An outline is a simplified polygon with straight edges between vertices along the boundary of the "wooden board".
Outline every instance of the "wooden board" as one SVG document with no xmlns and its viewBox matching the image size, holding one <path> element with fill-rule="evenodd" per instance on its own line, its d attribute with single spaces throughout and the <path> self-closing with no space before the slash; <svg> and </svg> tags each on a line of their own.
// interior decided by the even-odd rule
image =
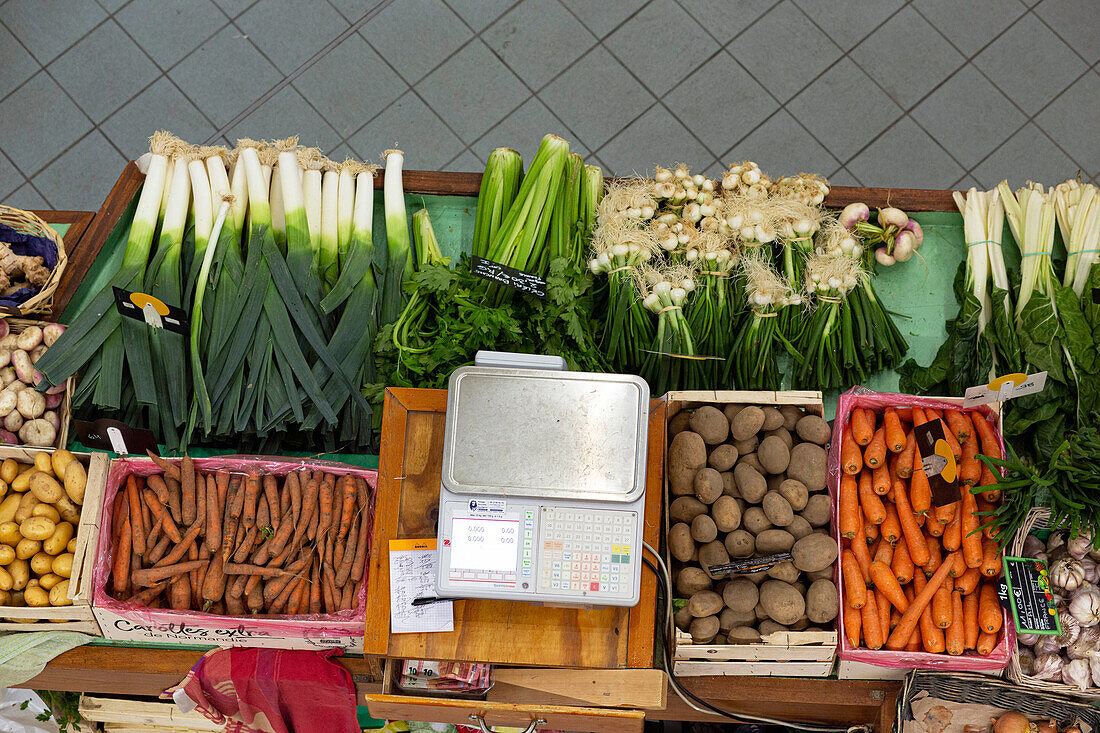
<svg viewBox="0 0 1100 733">
<path fill-rule="evenodd" d="M 436 535 L 446 400 L 445 390 L 387 389 L 384 404 L 382 439 L 369 576 L 368 607 L 363 653 L 400 658 L 476 661 L 515 665 L 601 668 L 652 667 L 657 580 L 643 569 L 639 604 L 634 609 L 610 608 L 587 610 L 544 607 L 528 603 L 485 600 L 465 600 L 454 602 L 455 631 L 426 634 L 389 634 L 389 540 L 396 538 L 428 538 Z M 653 400 L 650 409 L 650 418 L 644 539 L 655 548 L 659 540 L 664 422 L 664 402 Z"/>
<path fill-rule="evenodd" d="M 54 295 L 53 309 L 47 313 L 29 314 L 27 318 L 37 318 L 49 321 L 56 321 L 58 316 L 62 313 L 64 304 L 68 302 L 68 297 L 59 305 L 63 290 L 69 288 L 73 293 L 90 266 L 90 260 L 84 265 L 74 262 L 74 255 L 81 252 L 83 244 L 82 239 L 93 220 L 95 215 L 93 212 L 60 210 L 33 210 L 31 212 L 49 224 L 68 224 L 68 228 L 62 236 L 62 240 L 68 260 L 67 264 Z"/>
<path fill-rule="evenodd" d="M 661 709 L 665 708 L 667 687 L 664 671 L 655 669 L 587 670 L 560 669 L 494 668 L 493 673 L 494 684 L 489 693 L 487 700 L 517 700 L 546 702 L 562 705 L 581 705 L 595 707 L 618 707 L 648 709 Z"/>
</svg>

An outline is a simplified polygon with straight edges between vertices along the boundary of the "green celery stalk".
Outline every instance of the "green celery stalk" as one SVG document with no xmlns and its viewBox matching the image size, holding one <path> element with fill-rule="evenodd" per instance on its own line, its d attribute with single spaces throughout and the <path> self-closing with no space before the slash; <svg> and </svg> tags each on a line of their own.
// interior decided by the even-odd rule
<svg viewBox="0 0 1100 733">
<path fill-rule="evenodd" d="M 514 200 L 523 174 L 523 163 L 521 155 L 515 150 L 501 147 L 494 150 L 488 158 L 481 182 L 476 211 L 472 255 L 483 258 L 487 257 L 490 241 L 495 235 Z"/>
</svg>

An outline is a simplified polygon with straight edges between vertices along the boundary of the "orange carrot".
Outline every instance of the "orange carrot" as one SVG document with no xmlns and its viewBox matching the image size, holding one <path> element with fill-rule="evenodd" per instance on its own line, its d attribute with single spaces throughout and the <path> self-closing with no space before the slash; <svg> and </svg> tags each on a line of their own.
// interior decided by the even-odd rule
<svg viewBox="0 0 1100 733">
<path fill-rule="evenodd" d="M 953 589 L 945 582 L 935 593 L 931 604 L 933 621 L 940 628 L 946 629 L 950 626 L 953 618 L 953 613 L 951 596 Z"/>
<path fill-rule="evenodd" d="M 978 654 L 984 656 L 988 656 L 997 645 L 998 638 L 996 634 L 983 633 L 979 635 L 977 643 L 975 648 Z"/>
<path fill-rule="evenodd" d="M 980 568 L 983 560 L 982 535 L 979 529 L 982 520 L 977 514 L 978 509 L 976 499 L 970 490 L 964 488 L 962 494 L 960 512 L 961 525 L 960 530 L 962 549 L 967 568 Z"/>
<path fill-rule="evenodd" d="M 945 562 L 916 596 L 910 606 L 904 613 L 901 621 L 887 641 L 887 647 L 893 650 L 900 650 L 904 647 L 910 635 L 916 629 L 920 616 L 931 601 L 935 593 L 943 584 L 947 578 L 951 563 Z"/>
<path fill-rule="evenodd" d="M 979 622 L 978 624 L 979 605 L 978 594 L 971 593 L 962 597 L 962 607 L 964 623 L 964 648 L 970 650 L 975 649 L 980 632 Z"/>
<path fill-rule="evenodd" d="M 939 408 L 925 407 L 923 409 L 925 417 L 927 421 L 936 420 L 943 420 L 943 413 Z"/>
<path fill-rule="evenodd" d="M 862 620 L 862 627 L 866 646 L 871 649 L 880 649 L 884 642 L 884 632 L 881 626 L 877 604 L 874 593 L 867 593 L 866 604 L 861 608 Z"/>
<path fill-rule="evenodd" d="M 884 504 L 885 518 L 880 527 L 880 532 L 882 537 L 892 544 L 897 543 L 902 537 L 900 524 L 896 506 L 893 502 L 888 502 Z"/>
<path fill-rule="evenodd" d="M 873 469 L 872 474 L 872 488 L 875 493 L 880 496 L 888 494 L 891 484 L 891 479 L 888 465 L 884 464 Z"/>
<path fill-rule="evenodd" d="M 984 488 L 980 496 L 988 502 L 996 502 L 1000 497 L 1000 489 L 997 488 L 998 482 L 996 477 L 987 465 L 983 462 L 981 468 L 981 474 L 977 485 Z"/>
<path fill-rule="evenodd" d="M 881 524 L 886 517 L 885 509 L 879 495 L 873 491 L 871 471 L 865 467 L 859 475 L 858 486 L 859 501 L 867 521 L 873 524 Z"/>
<path fill-rule="evenodd" d="M 940 420 L 941 427 L 944 433 L 945 439 L 955 460 L 958 461 L 961 457 L 961 447 L 960 443 L 944 421 Z"/>
<path fill-rule="evenodd" d="M 129 508 L 129 515 L 132 537 L 132 552 L 138 556 L 145 555 L 145 540 L 146 536 L 143 517 L 143 512 L 140 501 L 140 497 L 135 476 L 131 474 L 127 479 L 126 491 Z"/>
<path fill-rule="evenodd" d="M 1003 622 L 1002 608 L 994 584 L 988 581 L 981 584 L 979 592 L 979 604 L 978 619 L 981 630 L 986 633 L 995 634 L 1000 630 Z"/>
<path fill-rule="evenodd" d="M 859 446 L 854 440 L 850 430 L 843 431 L 841 447 L 841 465 L 844 473 L 853 475 L 859 473 L 863 466 L 863 461 L 861 452 Z"/>
<path fill-rule="evenodd" d="M 908 500 L 904 484 L 900 481 L 893 483 L 899 521 L 906 542 L 910 557 L 916 566 L 922 567 L 928 562 L 929 558 L 928 546 L 923 533 L 917 524 Z"/>
<path fill-rule="evenodd" d="M 351 526 L 352 518 L 354 513 L 356 496 L 357 492 L 353 476 L 347 475 L 340 478 L 342 483 L 337 487 L 342 490 L 342 506 L 337 537 L 342 540 L 347 536 Z"/>
<path fill-rule="evenodd" d="M 873 591 L 874 595 L 874 600 L 878 614 L 879 625 L 884 640 L 889 635 L 891 628 L 891 615 L 892 607 L 890 603 L 884 595 L 877 589 Z"/>
<path fill-rule="evenodd" d="M 972 438 L 962 445 L 962 456 L 959 466 L 959 478 L 961 483 L 966 487 L 977 485 L 982 476 L 982 462 L 976 457 L 978 453 L 978 441 Z"/>
<path fill-rule="evenodd" d="M 857 482 L 853 474 L 843 473 L 840 480 L 839 507 L 839 523 L 841 535 L 848 538 L 855 538 L 859 523 L 859 506 Z"/>
<path fill-rule="evenodd" d="M 196 480 L 193 460 L 186 454 L 181 461 L 179 472 L 181 483 L 181 517 L 184 525 L 189 526 L 196 520 L 197 509 L 196 492 Z"/>
<path fill-rule="evenodd" d="M 124 521 L 113 560 L 112 571 L 112 586 L 116 597 L 129 592 L 131 587 L 130 576 L 130 568 L 132 541 L 132 533 L 128 516 Z"/>
<path fill-rule="evenodd" d="M 912 413 L 912 408 L 910 407 L 899 406 L 894 408 L 900 420 L 906 422 L 912 422 L 913 418 Z"/>
<path fill-rule="evenodd" d="M 941 538 L 941 542 L 945 550 L 954 551 L 960 548 L 961 544 L 961 515 L 957 511 L 951 522 L 947 525 Z"/>
<path fill-rule="evenodd" d="M 852 552 L 856 558 L 861 570 L 862 575 L 866 585 L 871 583 L 869 574 L 871 559 L 867 544 L 861 538 L 863 534 L 863 520 L 860 516 L 860 532 L 855 539 L 852 540 L 850 546 Z"/>
<path fill-rule="evenodd" d="M 143 492 L 143 497 L 152 514 L 154 523 L 160 525 L 163 529 L 165 533 L 172 541 L 177 543 L 181 541 L 181 535 L 178 528 L 173 520 L 167 507 L 161 503 L 156 494 L 150 489 L 146 488 Z"/>
<path fill-rule="evenodd" d="M 879 525 L 874 523 L 864 521 L 863 525 L 865 532 L 865 539 L 869 544 L 875 541 L 879 538 Z"/>
<path fill-rule="evenodd" d="M 931 653 L 942 653 L 945 647 L 945 643 L 943 631 L 933 621 L 930 607 L 926 606 L 918 621 L 920 634 L 922 638 L 922 644 L 924 651 Z M 914 598 L 922 592 L 927 584 L 927 580 L 922 571 L 917 571 L 913 580 L 913 586 L 916 592 Z"/>
<path fill-rule="evenodd" d="M 944 415 L 945 421 L 949 427 L 950 431 L 954 436 L 960 445 L 968 441 L 970 437 L 973 427 L 968 418 L 963 415 L 958 409 L 951 408 L 945 411 Z"/>
<path fill-rule="evenodd" d="M 141 569 L 132 573 L 131 580 L 135 586 L 149 586 L 159 581 L 185 574 L 201 566 L 205 562 L 201 560 L 195 560 L 162 567 Z"/>
<path fill-rule="evenodd" d="M 942 525 L 947 525 L 953 520 L 957 512 L 958 506 L 958 501 L 935 507 L 933 511 L 934 516 L 937 522 Z"/>
<path fill-rule="evenodd" d="M 251 529 L 255 524 L 257 506 L 262 484 L 262 480 L 259 471 L 255 469 L 251 469 L 245 479 L 245 495 L 244 502 L 240 519 L 242 527 L 246 530 Z"/>
<path fill-rule="evenodd" d="M 997 459 L 1002 459 L 1003 455 L 999 444 L 994 433 L 992 426 L 985 416 L 977 412 L 971 414 L 973 425 L 981 441 L 981 454 Z"/>
<path fill-rule="evenodd" d="M 907 441 L 904 450 L 898 454 L 896 472 L 898 478 L 907 479 L 911 477 L 913 470 L 914 460 L 914 456 L 917 452 L 916 439 L 912 430 L 907 435 Z"/>
<path fill-rule="evenodd" d="M 965 650 L 965 621 L 962 607 L 961 594 L 957 591 L 952 591 L 951 598 L 952 621 L 945 633 L 946 650 L 948 654 L 955 656 L 961 655 Z"/>
<path fill-rule="evenodd" d="M 866 601 L 866 586 L 862 570 L 852 550 L 846 548 L 841 554 L 841 565 L 846 601 L 849 607 L 855 609 L 861 609 Z"/>
<path fill-rule="evenodd" d="M 925 423 L 929 419 L 923 409 L 918 407 L 912 407 L 912 420 L 914 427 Z"/>
<path fill-rule="evenodd" d="M 849 604 L 846 595 L 844 601 L 846 605 L 844 616 L 844 632 L 849 645 L 855 647 L 859 647 L 862 616 L 860 608 L 854 607 Z"/>
<path fill-rule="evenodd" d="M 884 427 L 880 427 L 874 433 L 871 440 L 866 447 L 864 453 L 864 463 L 872 469 L 881 466 L 886 465 L 886 458 L 887 452 Z"/>
<path fill-rule="evenodd" d="M 983 577 L 979 569 L 975 568 L 968 568 L 964 573 L 955 580 L 955 587 L 959 589 L 964 596 L 972 594 L 978 587 L 979 583 Z"/>
<path fill-rule="evenodd" d="M 929 516 L 924 523 L 924 528 L 929 537 L 940 538 L 945 530 L 945 526 L 934 520 L 934 516 L 926 515 Z"/>
<path fill-rule="evenodd" d="M 870 574 L 875 586 L 894 607 L 903 613 L 908 607 L 909 603 L 904 594 L 896 577 L 888 564 L 878 561 L 871 563 Z"/>
<path fill-rule="evenodd" d="M 852 412 L 851 417 L 851 431 L 853 438 L 858 445 L 865 446 L 871 442 L 874 431 L 874 415 L 869 409 L 856 407 Z"/>
<path fill-rule="evenodd" d="M 890 407 L 886 407 L 884 414 L 885 442 L 890 452 L 899 453 L 904 450 L 906 442 L 906 437 L 896 410 Z"/>
<path fill-rule="evenodd" d="M 904 585 L 910 583 L 914 576 L 915 568 L 909 555 L 908 548 L 904 542 L 900 542 L 895 547 L 891 565 L 891 569 L 900 585 Z"/>
<path fill-rule="evenodd" d="M 1000 545 L 995 541 L 983 536 L 982 539 L 982 549 L 983 551 L 981 569 L 982 574 L 988 577 L 996 577 L 1001 574 L 1002 569 L 1001 550 Z"/>
<path fill-rule="evenodd" d="M 909 494 L 911 505 L 914 512 L 922 514 L 927 514 L 931 506 L 931 490 L 927 476 L 924 471 L 920 451 L 914 451 Z"/>
<path fill-rule="evenodd" d="M 926 543 L 929 553 L 929 560 L 923 567 L 927 573 L 934 573 L 939 567 L 942 561 L 942 547 L 938 538 L 925 534 Z"/>
</svg>

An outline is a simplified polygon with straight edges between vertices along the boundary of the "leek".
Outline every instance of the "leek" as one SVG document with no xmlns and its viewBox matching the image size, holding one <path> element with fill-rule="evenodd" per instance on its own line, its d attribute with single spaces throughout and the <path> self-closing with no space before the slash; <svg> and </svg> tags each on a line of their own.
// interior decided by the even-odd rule
<svg viewBox="0 0 1100 733">
<path fill-rule="evenodd" d="M 413 254 L 410 247 L 409 234 L 402 183 L 403 152 L 399 150 L 389 150 L 385 152 L 386 161 L 383 196 L 384 200 L 387 248 L 385 279 L 382 295 L 381 326 L 395 322 L 401 315 L 408 301 L 403 285 L 414 273 Z"/>
</svg>

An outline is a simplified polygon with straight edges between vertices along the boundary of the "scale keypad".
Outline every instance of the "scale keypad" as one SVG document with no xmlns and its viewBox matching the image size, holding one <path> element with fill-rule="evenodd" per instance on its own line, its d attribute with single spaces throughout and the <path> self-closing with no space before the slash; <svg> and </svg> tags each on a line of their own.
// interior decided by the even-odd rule
<svg viewBox="0 0 1100 733">
<path fill-rule="evenodd" d="M 637 512 L 543 508 L 541 514 L 538 591 L 571 595 L 629 595 L 633 564 L 639 562 L 639 549 L 633 546 Z"/>
</svg>

